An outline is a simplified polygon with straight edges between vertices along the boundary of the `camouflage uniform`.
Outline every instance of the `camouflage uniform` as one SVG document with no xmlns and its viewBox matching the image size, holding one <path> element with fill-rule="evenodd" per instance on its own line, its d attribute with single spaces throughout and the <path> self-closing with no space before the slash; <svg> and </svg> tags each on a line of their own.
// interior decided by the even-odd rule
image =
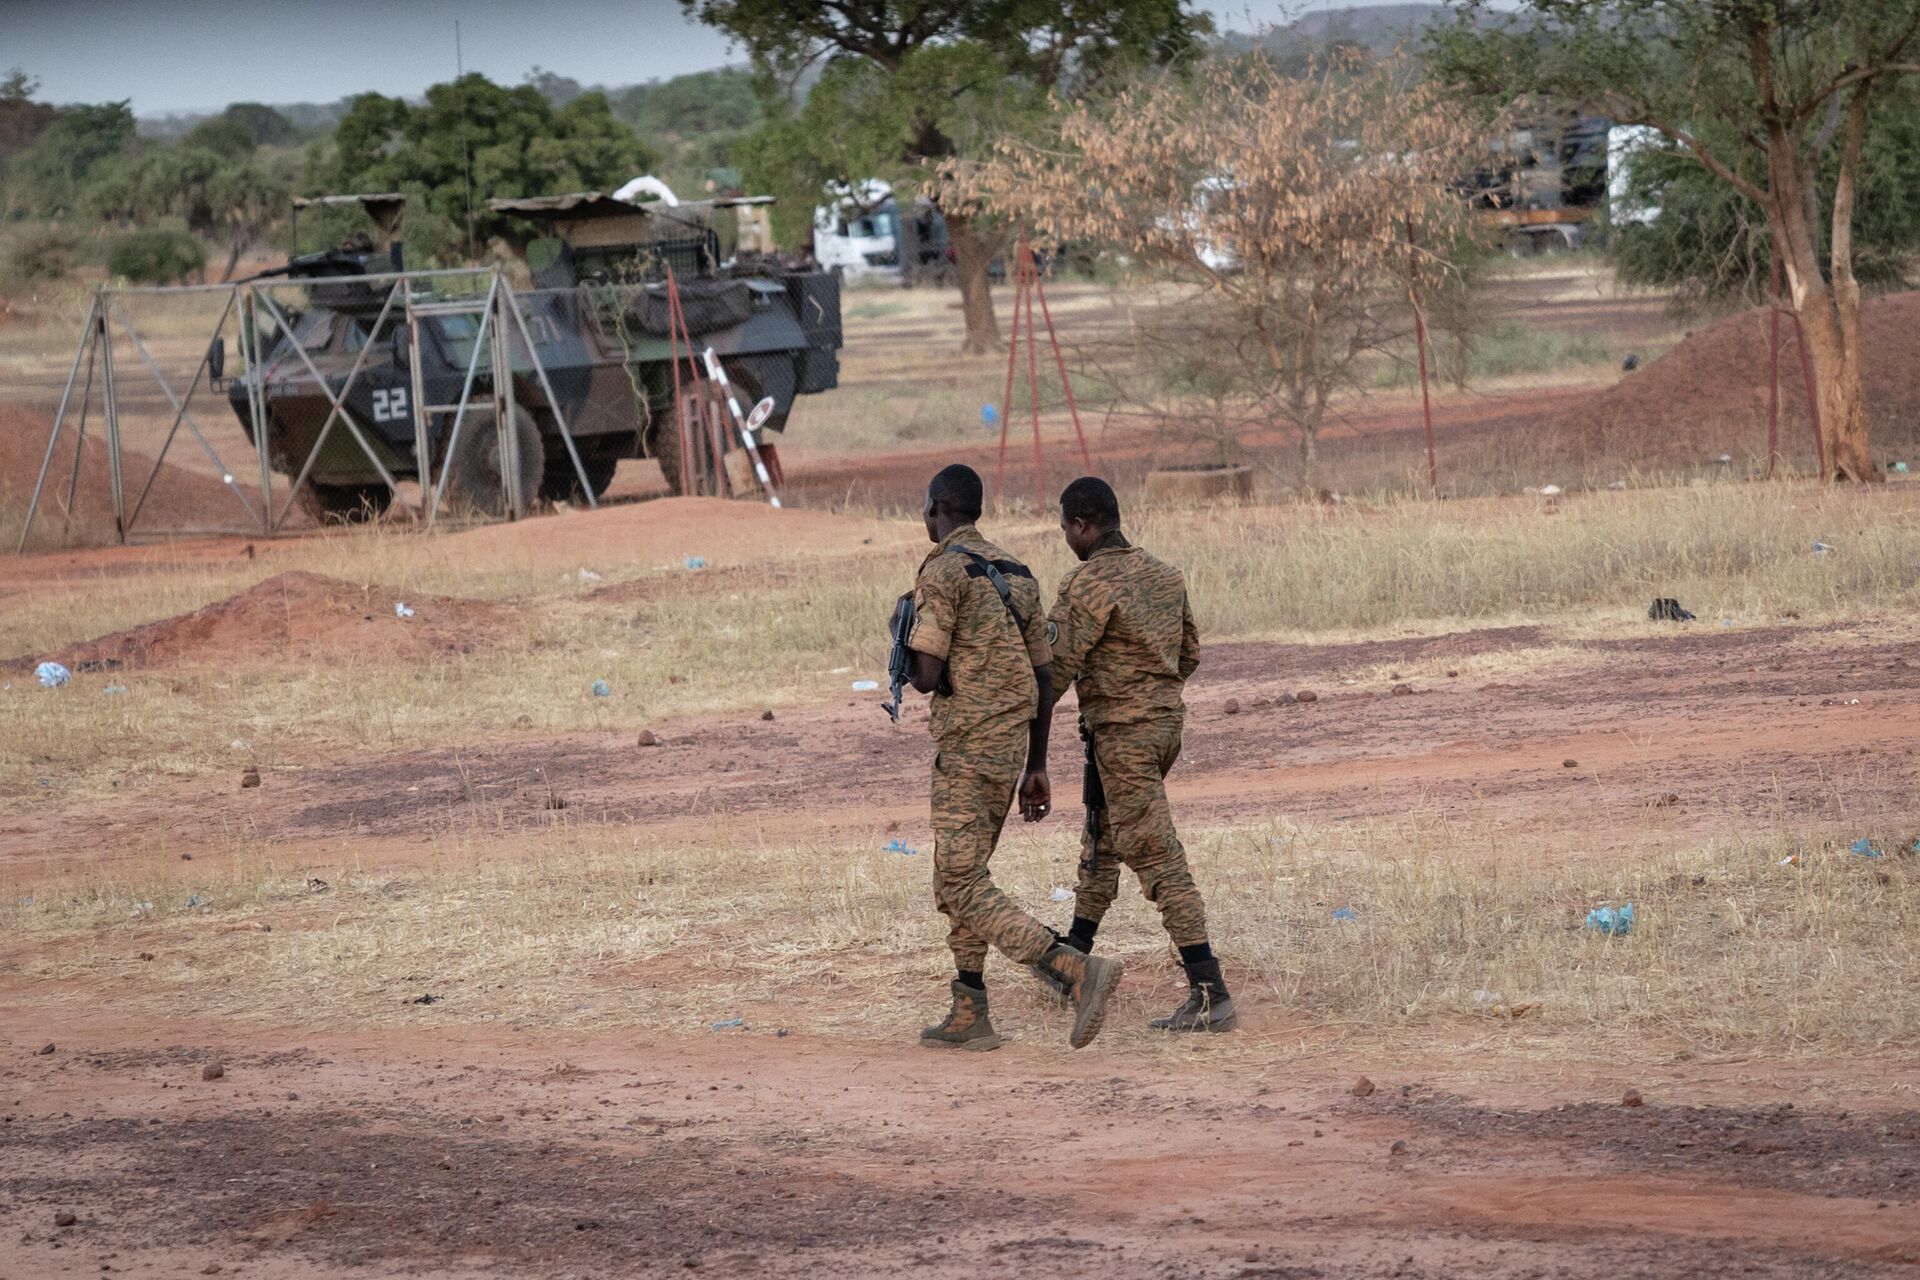
<svg viewBox="0 0 1920 1280">
<path fill-rule="evenodd" d="M 989 580 L 956 548 L 963 547 L 996 562 L 1012 564 L 1005 552 L 985 540 L 973 526 L 964 526 L 939 543 L 919 568 L 914 591 L 917 616 L 908 647 L 947 661 L 948 681 L 932 700 L 931 727 L 938 748 L 932 770 L 932 812 L 936 906 L 950 921 L 949 944 L 960 971 L 981 971 L 990 943 L 1019 963 L 1038 962 L 1054 943 L 1051 932 L 1008 899 L 994 884 L 987 868 L 1026 762 L 1029 727 L 1037 711 L 1038 687 L 1033 670 L 1052 661 L 1039 589 L 1029 573 L 1002 570 L 1026 630 L 1018 627 Z"/>
<path fill-rule="evenodd" d="M 1082 733 L 1090 737 L 1092 763 L 1087 776 L 1088 821 L 1083 836 L 1074 915 L 1097 924 L 1117 893 L 1121 862 L 1134 869 L 1146 897 L 1157 906 L 1174 945 L 1186 946 L 1207 941 L 1204 907 L 1173 823 L 1163 781 L 1179 756 L 1184 718 L 1182 686 L 1198 665 L 1198 640 L 1182 573 L 1116 536 L 1065 577 L 1051 619 L 1056 631 L 1052 671 L 1058 691 L 1077 681 Z"/>
</svg>

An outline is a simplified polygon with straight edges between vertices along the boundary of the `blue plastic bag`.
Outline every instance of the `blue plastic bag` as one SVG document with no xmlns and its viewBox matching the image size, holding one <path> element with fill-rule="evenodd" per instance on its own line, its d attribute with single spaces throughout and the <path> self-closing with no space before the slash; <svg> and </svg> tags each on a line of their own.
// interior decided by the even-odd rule
<svg viewBox="0 0 1920 1280">
<path fill-rule="evenodd" d="M 1617 909 L 1609 906 L 1597 908 L 1589 912 L 1586 918 L 1586 926 L 1608 936 L 1622 936 L 1631 932 L 1635 919 L 1635 910 L 1632 903 L 1628 903 Z"/>
<path fill-rule="evenodd" d="M 903 839 L 895 839 L 890 841 L 883 847 L 883 851 L 900 854 L 906 856 L 918 856 L 919 850 L 909 846 Z"/>
<path fill-rule="evenodd" d="M 39 664 L 35 670 L 36 677 L 44 687 L 55 688 L 67 684 L 71 678 L 71 674 L 67 668 L 58 663 L 49 661 Z"/>
<path fill-rule="evenodd" d="M 611 687 L 605 679 L 597 679 L 591 686 L 592 695 L 599 698 L 609 698 L 611 694 Z"/>
<path fill-rule="evenodd" d="M 1879 858 L 1883 856 L 1883 851 L 1872 843 L 1871 838 L 1863 837 L 1853 843 L 1850 847 L 1852 853 L 1867 858 Z"/>
<path fill-rule="evenodd" d="M 1334 921 L 1344 923 L 1357 921 L 1357 911 L 1348 905 L 1334 909 L 1331 913 L 1331 917 Z"/>
<path fill-rule="evenodd" d="M 998 423 L 999 415 L 995 406 L 990 403 L 982 404 L 981 415 L 983 426 L 990 429 Z"/>
</svg>

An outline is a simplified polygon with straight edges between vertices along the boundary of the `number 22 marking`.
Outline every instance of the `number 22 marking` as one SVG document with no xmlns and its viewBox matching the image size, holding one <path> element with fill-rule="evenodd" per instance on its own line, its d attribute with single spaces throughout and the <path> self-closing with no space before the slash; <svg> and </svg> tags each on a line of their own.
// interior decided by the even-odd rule
<svg viewBox="0 0 1920 1280">
<path fill-rule="evenodd" d="M 377 389 L 372 393 L 373 418 L 375 422 L 388 422 L 402 419 L 407 416 L 408 394 L 405 388 Z"/>
</svg>

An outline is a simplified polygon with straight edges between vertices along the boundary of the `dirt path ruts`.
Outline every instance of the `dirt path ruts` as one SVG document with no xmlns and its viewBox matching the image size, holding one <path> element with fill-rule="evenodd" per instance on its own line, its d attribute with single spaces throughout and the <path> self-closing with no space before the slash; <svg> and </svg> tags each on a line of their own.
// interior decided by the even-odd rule
<svg viewBox="0 0 1920 1280">
<path fill-rule="evenodd" d="M 1569 1100 L 1594 1083 L 1562 1082 L 1529 1107 L 1486 1106 L 1378 1066 L 1379 1092 L 1354 1099 L 1339 1068 L 1324 1063 L 1272 1085 L 1194 1057 L 1153 1066 L 1018 1044 L 993 1055 L 959 1055 L 748 1032 L 692 1038 L 539 1037 L 455 1029 L 310 1036 L 76 1015 L 53 1055 L 32 1054 L 41 1032 L 18 1006 L 0 1017 L 8 1160 L 0 1178 L 0 1275 L 231 1273 L 262 1278 L 427 1272 L 527 1276 L 984 1274 L 1186 1278 L 1668 1276 L 1848 1277 L 1904 1274 L 1920 1257 L 1920 1116 L 1907 1112 L 1731 1107 L 1670 1080 L 1644 1109 Z M 218 1060 L 225 1077 L 202 1081 L 202 1065 Z"/>
<path fill-rule="evenodd" d="M 1419 677 L 1410 696 L 1390 695 L 1391 667 L 1523 652 L 1554 641 L 1543 629 L 1514 629 L 1351 645 L 1226 645 L 1211 647 L 1190 689 L 1185 754 L 1170 783 L 1183 823 L 1253 820 L 1280 814 L 1320 821 L 1411 812 L 1473 812 L 1520 827 L 1550 821 L 1590 832 L 1567 856 L 1603 855 L 1631 824 L 1657 821 L 1680 837 L 1762 813 L 1784 820 L 1840 817 L 1835 780 L 1844 780 L 1850 814 L 1900 808 L 1920 777 L 1920 644 L 1847 634 L 1788 628 L 1684 633 L 1575 645 L 1575 656 L 1492 681 Z M 893 823 L 910 832 L 923 826 L 929 743 L 920 711 L 896 729 L 870 697 L 786 710 L 770 723 L 748 714 L 659 725 L 660 747 L 638 747 L 628 735 L 587 734 L 306 763 L 244 793 L 225 776 L 165 784 L 140 796 L 74 809 L 56 800 L 0 822 L 0 864 L 22 874 L 143 856 L 153 847 L 218 854 L 240 829 L 278 843 L 387 842 L 382 851 L 452 829 L 509 832 L 554 823 L 553 797 L 565 801 L 565 821 L 642 824 L 664 837 L 696 839 L 719 818 L 775 836 L 800 830 L 874 835 Z M 1079 821 L 1071 710 L 1057 719 L 1053 749 L 1059 823 Z M 1274 700 L 1306 686 L 1322 691 L 1311 705 Z"/>
</svg>

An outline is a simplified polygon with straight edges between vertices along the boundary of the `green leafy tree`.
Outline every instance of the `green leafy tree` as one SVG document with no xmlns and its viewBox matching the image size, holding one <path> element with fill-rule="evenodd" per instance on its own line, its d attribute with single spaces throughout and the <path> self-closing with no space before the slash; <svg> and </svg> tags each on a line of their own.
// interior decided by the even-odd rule
<svg viewBox="0 0 1920 1280">
<path fill-rule="evenodd" d="M 108 268 L 111 273 L 133 283 L 161 285 L 178 283 L 205 269 L 205 248 L 193 236 L 178 230 L 152 228 L 132 232 L 118 238 L 109 245 Z"/>
<path fill-rule="evenodd" d="M 256 161 L 251 136 L 237 122 L 219 116 L 193 129 L 178 145 L 133 157 L 123 157 L 95 170 L 84 192 L 83 209 L 101 220 L 137 227 L 175 218 L 196 238 L 224 240 L 229 251 L 222 279 L 229 279 L 241 255 L 267 234 L 284 216 L 290 191 L 288 182 Z"/>
<path fill-rule="evenodd" d="M 136 139 L 134 118 L 128 101 L 60 108 L 30 146 L 7 164 L 8 207 L 48 217 L 59 217 L 73 211 L 80 203 L 89 180 L 132 153 Z"/>
<path fill-rule="evenodd" d="M 1593 107 L 1621 123 L 1655 128 L 1704 173 L 1757 208 L 1782 259 L 1792 304 L 1802 321 L 1815 374 L 1824 451 L 1830 477 L 1860 480 L 1882 478 L 1870 448 L 1869 416 L 1862 386 L 1857 222 L 1869 125 L 1877 101 L 1896 90 L 1898 78 L 1920 71 L 1920 0 L 1526 0 L 1521 14 L 1495 22 L 1481 0 L 1457 0 L 1462 22 L 1431 37 L 1435 69 L 1484 102 L 1503 105 L 1526 93 Z"/>
<path fill-rule="evenodd" d="M 562 108 L 585 93 L 585 87 L 577 80 L 545 69 L 535 64 L 525 76 L 525 82 L 534 88 L 556 109 Z"/>
<path fill-rule="evenodd" d="M 556 110 L 535 86 L 501 87 L 477 73 L 431 87 L 421 107 L 373 93 L 354 98 L 329 147 L 311 152 L 304 186 L 316 192 L 406 190 L 422 208 L 409 214 L 410 240 L 437 230 L 427 256 L 447 259 L 457 250 L 444 232 L 470 227 L 477 238 L 523 242 L 531 229 L 487 210 L 486 200 L 613 187 L 646 170 L 653 158 L 631 129 L 613 116 L 604 93 L 588 91 Z"/>
<path fill-rule="evenodd" d="M 821 5 L 810 0 L 680 0 L 686 12 L 745 45 L 767 84 L 792 83 L 810 66 L 825 65 L 801 109 L 771 123 L 741 151 L 751 175 L 807 209 L 829 183 L 858 184 L 875 177 L 889 180 L 904 196 L 919 189 L 940 204 L 936 167 L 947 159 L 981 153 L 998 136 L 1042 120 L 1049 95 L 1083 95 L 1126 69 L 1169 61 L 1187 51 L 1209 23 L 1182 0 L 947 0 L 851 0 Z M 989 290 L 988 265 L 1002 246 L 1001 233 L 989 221 L 958 207 L 945 210 L 966 321 L 965 353 L 986 353 L 1001 344 Z"/>
<path fill-rule="evenodd" d="M 1684 312 L 1721 302 L 1760 303 L 1770 292 L 1770 235 L 1763 209 L 1736 188 L 1705 170 L 1681 147 L 1673 144 L 1637 151 L 1626 177 L 1630 197 L 1643 207 L 1659 207 L 1661 216 L 1649 224 L 1615 226 L 1611 252 L 1621 279 L 1629 284 L 1671 290 Z M 1875 96 L 1863 142 L 1854 230 L 1856 276 L 1864 287 L 1906 287 L 1912 279 L 1915 249 L 1920 247 L 1920 206 L 1910 196 L 1920 185 L 1920 85 L 1904 81 Z M 1831 207 L 1838 157 L 1829 153 L 1818 171 L 1822 202 L 1818 224 L 1822 254 L 1831 254 Z M 1743 175 L 1758 182 L 1762 177 L 1750 156 L 1743 163 Z M 1737 155 L 1738 146 L 1716 136 L 1716 149 Z"/>
<path fill-rule="evenodd" d="M 252 132 L 243 122 L 221 115 L 202 122 L 189 131 L 181 140 L 180 145 L 185 148 L 196 148 L 211 152 L 228 161 L 239 161 L 250 157 L 258 146 Z"/>
<path fill-rule="evenodd" d="M 20 68 L 15 68 L 0 77 L 0 163 L 28 148 L 53 121 L 57 115 L 56 109 L 50 105 L 32 100 L 40 83 Z"/>
<path fill-rule="evenodd" d="M 244 128 L 256 146 L 277 147 L 291 146 L 299 140 L 300 131 L 288 117 L 272 107 L 257 103 L 244 102 L 228 105 L 220 118 Z"/>
</svg>

